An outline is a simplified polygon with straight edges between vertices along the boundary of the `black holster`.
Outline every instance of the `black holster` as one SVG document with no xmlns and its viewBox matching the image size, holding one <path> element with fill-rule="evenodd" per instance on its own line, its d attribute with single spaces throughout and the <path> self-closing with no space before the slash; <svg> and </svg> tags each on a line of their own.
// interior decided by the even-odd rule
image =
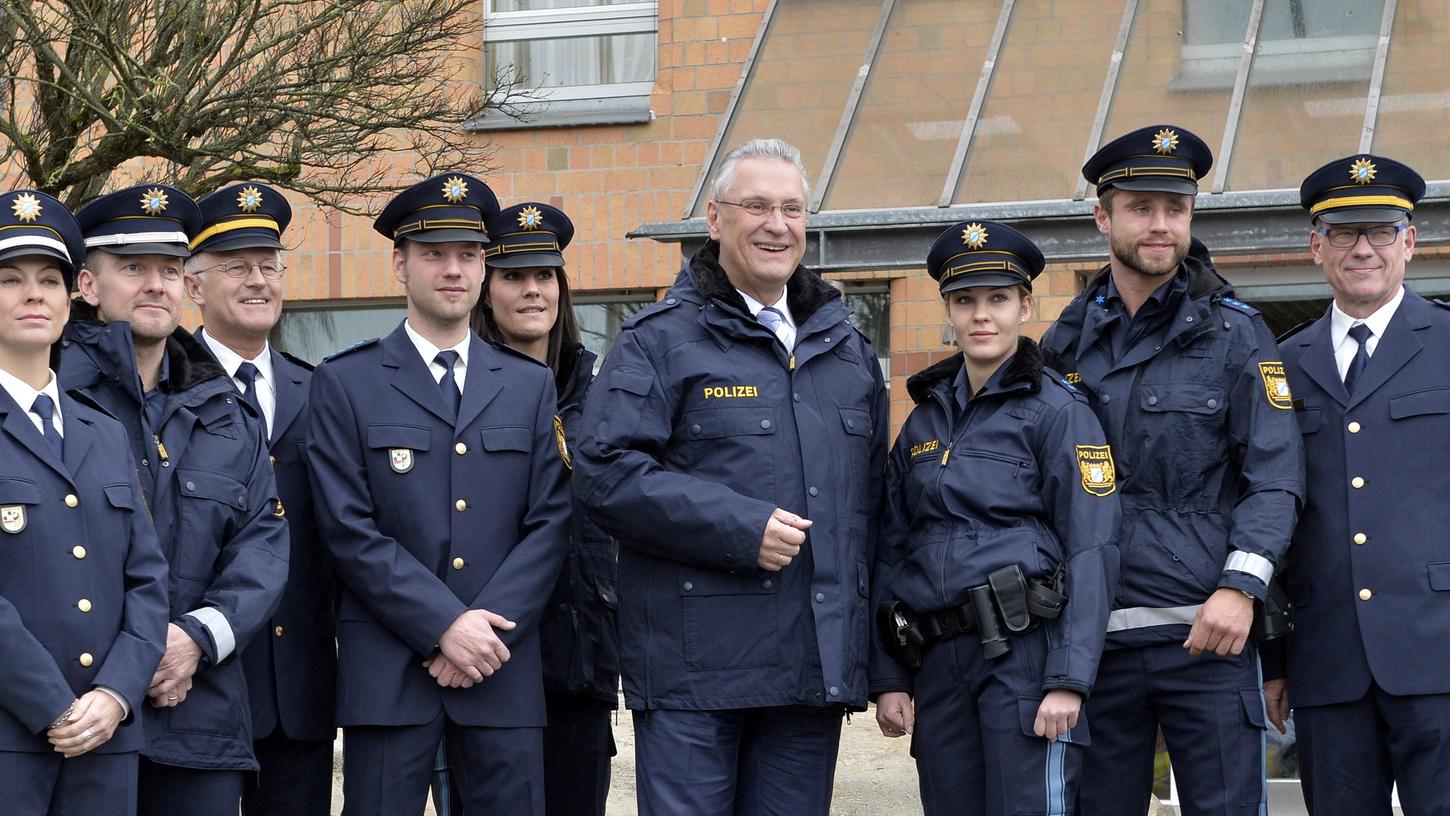
<svg viewBox="0 0 1450 816">
<path fill-rule="evenodd" d="M 1269 581 L 1265 600 L 1261 603 L 1255 602 L 1255 614 L 1251 632 L 1254 639 L 1261 642 L 1280 638 L 1292 633 L 1294 627 L 1293 618 L 1293 606 L 1276 576 Z"/>
</svg>

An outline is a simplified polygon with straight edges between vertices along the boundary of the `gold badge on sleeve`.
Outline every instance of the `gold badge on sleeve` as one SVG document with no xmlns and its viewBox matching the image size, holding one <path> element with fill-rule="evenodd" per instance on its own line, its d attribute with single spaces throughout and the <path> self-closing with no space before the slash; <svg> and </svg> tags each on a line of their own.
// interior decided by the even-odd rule
<svg viewBox="0 0 1450 816">
<path fill-rule="evenodd" d="M 1292 408 L 1292 397 L 1289 384 L 1286 377 L 1284 364 L 1279 361 L 1266 361 L 1258 364 L 1268 401 L 1275 408 L 1287 410 Z"/>
<path fill-rule="evenodd" d="M 1076 445 L 1075 450 L 1080 470 L 1083 489 L 1089 494 L 1097 496 L 1106 496 L 1112 494 L 1116 488 L 1115 469 L 1109 445 Z"/>
<path fill-rule="evenodd" d="M 27 525 L 27 519 L 24 505 L 7 505 L 0 508 L 0 529 L 7 533 L 16 534 L 23 532 Z"/>
<path fill-rule="evenodd" d="M 396 473 L 402 474 L 410 472 L 413 468 L 414 464 L 414 453 L 411 449 L 403 448 L 395 448 L 389 450 L 389 461 L 392 468 Z"/>
</svg>

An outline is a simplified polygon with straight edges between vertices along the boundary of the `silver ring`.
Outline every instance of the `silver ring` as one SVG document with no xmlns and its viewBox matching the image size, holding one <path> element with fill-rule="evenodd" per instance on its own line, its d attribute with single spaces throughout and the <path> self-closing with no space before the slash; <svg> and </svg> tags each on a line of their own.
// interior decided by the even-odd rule
<svg viewBox="0 0 1450 816">
<path fill-rule="evenodd" d="M 81 734 L 83 741 L 87 741 L 91 739 L 92 735 L 91 729 L 87 728 Z"/>
</svg>

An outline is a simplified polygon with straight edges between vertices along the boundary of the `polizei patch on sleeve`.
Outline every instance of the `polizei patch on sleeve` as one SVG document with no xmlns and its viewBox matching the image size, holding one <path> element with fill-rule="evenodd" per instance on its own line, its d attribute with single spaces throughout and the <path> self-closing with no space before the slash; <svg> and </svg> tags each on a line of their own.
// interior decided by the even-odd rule
<svg viewBox="0 0 1450 816">
<path fill-rule="evenodd" d="M 1116 488 L 1115 470 L 1109 446 L 1077 445 L 1075 449 L 1081 475 L 1081 483 L 1087 493 L 1097 496 L 1106 496 L 1112 494 Z"/>
<path fill-rule="evenodd" d="M 1285 372 L 1284 364 L 1279 361 L 1267 361 L 1258 363 L 1266 394 L 1269 403 L 1276 408 L 1288 410 L 1292 408 L 1292 396 Z"/>
</svg>

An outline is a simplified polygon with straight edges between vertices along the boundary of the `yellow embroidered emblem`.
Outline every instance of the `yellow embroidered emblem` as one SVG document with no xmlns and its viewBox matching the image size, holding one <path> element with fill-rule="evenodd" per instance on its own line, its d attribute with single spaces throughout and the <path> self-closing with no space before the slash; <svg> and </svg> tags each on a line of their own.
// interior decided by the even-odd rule
<svg viewBox="0 0 1450 816">
<path fill-rule="evenodd" d="M 553 421 L 554 430 L 559 451 L 562 460 L 568 469 L 572 470 L 572 458 L 568 449 L 564 427 L 560 418 L 556 415 Z"/>
<path fill-rule="evenodd" d="M 140 204 L 142 211 L 149 215 L 156 215 L 165 211 L 169 203 L 168 197 L 165 191 L 159 188 L 152 188 L 145 191 L 141 197 Z"/>
<path fill-rule="evenodd" d="M 458 203 L 464 200 L 468 191 L 467 183 L 460 177 L 454 176 L 445 180 L 442 191 L 444 199 L 451 203 Z"/>
<path fill-rule="evenodd" d="M 1075 385 L 1080 384 L 1082 379 L 1080 373 L 1076 372 L 1069 372 L 1064 375 L 1064 379 L 1070 384 Z"/>
<path fill-rule="evenodd" d="M 971 223 L 963 230 L 962 237 L 963 243 L 968 247 L 974 249 L 980 249 L 987 244 L 988 234 L 984 227 L 978 223 Z"/>
<path fill-rule="evenodd" d="M 1152 146 L 1157 153 L 1165 155 L 1172 154 L 1178 145 L 1179 141 L 1179 135 L 1174 131 L 1166 128 L 1156 133 L 1152 141 Z"/>
<path fill-rule="evenodd" d="M 16 196 L 12 203 L 12 212 L 18 220 L 24 223 L 34 222 L 40 215 L 42 210 L 39 200 L 29 193 Z"/>
<path fill-rule="evenodd" d="M 711 399 L 757 398 L 760 396 L 758 386 L 754 385 L 712 385 L 703 387 L 703 399 Z"/>
<path fill-rule="evenodd" d="M 532 206 L 526 206 L 520 212 L 518 218 L 518 226 L 527 231 L 537 230 L 543 226 L 543 220 L 540 210 Z"/>
<path fill-rule="evenodd" d="M 909 448 L 909 455 L 911 459 L 924 454 L 933 453 L 939 449 L 941 444 L 939 439 L 931 439 L 931 440 L 913 445 Z"/>
<path fill-rule="evenodd" d="M 1353 182 L 1362 185 L 1370 184 L 1375 178 L 1377 171 L 1376 166 L 1367 158 L 1361 158 L 1351 164 L 1350 169 L 1350 177 Z"/>
<path fill-rule="evenodd" d="M 1108 496 L 1116 490 L 1115 468 L 1109 445 L 1076 445 L 1075 450 L 1080 470 L 1083 489 L 1089 494 L 1097 496 Z"/>
<path fill-rule="evenodd" d="M 241 211 L 249 213 L 254 212 L 262 205 L 262 194 L 260 190 L 253 186 L 247 186 L 240 191 L 237 198 L 238 207 Z"/>
<path fill-rule="evenodd" d="M 1292 408 L 1292 397 L 1289 384 L 1286 376 L 1284 364 L 1279 361 L 1266 361 L 1258 364 L 1268 401 L 1273 407 L 1287 410 Z"/>
</svg>

